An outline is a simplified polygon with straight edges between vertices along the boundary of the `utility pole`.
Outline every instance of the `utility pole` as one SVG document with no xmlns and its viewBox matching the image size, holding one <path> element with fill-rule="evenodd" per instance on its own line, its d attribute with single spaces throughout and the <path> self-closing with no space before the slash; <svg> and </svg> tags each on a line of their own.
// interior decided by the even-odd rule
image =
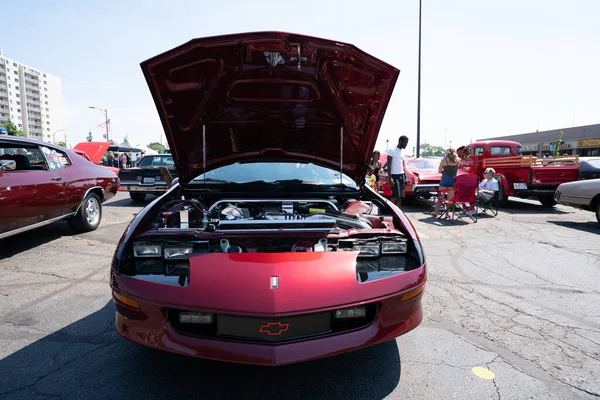
<svg viewBox="0 0 600 400">
<path fill-rule="evenodd" d="M 417 117 L 417 134 L 416 153 L 416 157 L 420 157 L 420 116 L 421 94 L 421 20 L 422 4 L 422 0 L 419 0 L 419 31 L 418 54 L 418 94 Z"/>
</svg>

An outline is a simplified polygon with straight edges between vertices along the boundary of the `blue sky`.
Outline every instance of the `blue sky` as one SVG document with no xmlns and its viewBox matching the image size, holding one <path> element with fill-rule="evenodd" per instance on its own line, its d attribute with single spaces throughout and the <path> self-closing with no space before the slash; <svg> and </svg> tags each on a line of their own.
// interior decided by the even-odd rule
<svg viewBox="0 0 600 400">
<path fill-rule="evenodd" d="M 376 1 L 202 1 L 107 1 L 90 2 L 29 0 L 6 2 L 2 7 L 2 32 L 0 44 L 6 56 L 53 74 L 62 78 L 65 123 L 69 146 L 82 141 L 91 129 L 95 139 L 101 139 L 103 117 L 99 111 L 87 109 L 90 105 L 108 108 L 113 138 L 119 142 L 127 135 L 132 144 L 146 144 L 160 139 L 163 130 L 138 63 L 195 37 L 259 30 L 281 30 L 328 38 L 351 43 L 400 69 L 401 73 L 378 140 L 378 148 L 384 150 L 386 138 L 393 144 L 399 135 L 407 134 L 413 146 L 416 140 L 418 0 Z M 600 1 L 505 0 L 501 2 L 473 0 L 423 0 L 421 141 L 444 146 L 444 133 L 447 129 L 447 143 L 457 146 L 478 138 L 587 124 L 600 123 L 600 24 L 596 21 L 600 11 Z"/>
</svg>

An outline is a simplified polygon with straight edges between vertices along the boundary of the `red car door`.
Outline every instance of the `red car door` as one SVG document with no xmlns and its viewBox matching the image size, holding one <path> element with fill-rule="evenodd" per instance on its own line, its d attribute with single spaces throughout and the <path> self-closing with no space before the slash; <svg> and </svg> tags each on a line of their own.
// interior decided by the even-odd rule
<svg viewBox="0 0 600 400">
<path fill-rule="evenodd" d="M 63 204 L 65 200 L 65 185 L 61 176 L 54 171 L 47 170 L 44 157 L 38 146 L 21 143 L 17 144 L 0 143 L 2 152 L 0 157 L 17 161 L 17 169 L 10 171 L 0 172 L 0 235 L 4 233 L 54 219 L 63 215 Z"/>
</svg>

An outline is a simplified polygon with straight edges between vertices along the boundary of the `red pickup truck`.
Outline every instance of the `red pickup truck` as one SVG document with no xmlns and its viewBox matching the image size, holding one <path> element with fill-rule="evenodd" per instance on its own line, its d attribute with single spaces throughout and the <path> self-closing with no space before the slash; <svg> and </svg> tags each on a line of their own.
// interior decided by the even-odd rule
<svg viewBox="0 0 600 400">
<path fill-rule="evenodd" d="M 521 144 L 513 141 L 480 141 L 458 148 L 457 152 L 461 158 L 460 169 L 464 172 L 474 174 L 481 178 L 486 168 L 492 168 L 496 171 L 496 175 L 500 177 L 503 193 L 502 202 L 506 202 L 508 196 L 516 196 L 522 198 L 536 196 L 542 205 L 546 207 L 551 207 L 555 205 L 554 193 L 559 184 L 578 180 L 579 161 L 578 156 L 570 156 L 539 158 L 531 156 L 522 156 L 521 151 Z"/>
</svg>

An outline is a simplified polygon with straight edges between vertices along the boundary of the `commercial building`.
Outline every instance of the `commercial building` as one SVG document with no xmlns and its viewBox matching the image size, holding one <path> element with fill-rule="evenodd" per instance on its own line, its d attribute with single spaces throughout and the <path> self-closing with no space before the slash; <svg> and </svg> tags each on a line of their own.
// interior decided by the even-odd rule
<svg viewBox="0 0 600 400">
<path fill-rule="evenodd" d="M 560 148 L 560 154 L 576 155 L 583 156 L 600 156 L 600 124 L 581 126 L 543 131 L 481 139 L 478 140 L 506 140 L 519 142 L 522 146 L 522 154 L 529 155 L 542 156 L 547 153 L 551 153 L 554 149 L 555 144 L 560 132 L 563 131 L 562 141 Z"/>
<path fill-rule="evenodd" d="M 20 129 L 27 134 L 29 138 L 51 142 L 55 132 L 63 130 L 62 84 L 61 79 L 8 58 L 0 51 L 0 123 L 10 120 Z"/>
</svg>

